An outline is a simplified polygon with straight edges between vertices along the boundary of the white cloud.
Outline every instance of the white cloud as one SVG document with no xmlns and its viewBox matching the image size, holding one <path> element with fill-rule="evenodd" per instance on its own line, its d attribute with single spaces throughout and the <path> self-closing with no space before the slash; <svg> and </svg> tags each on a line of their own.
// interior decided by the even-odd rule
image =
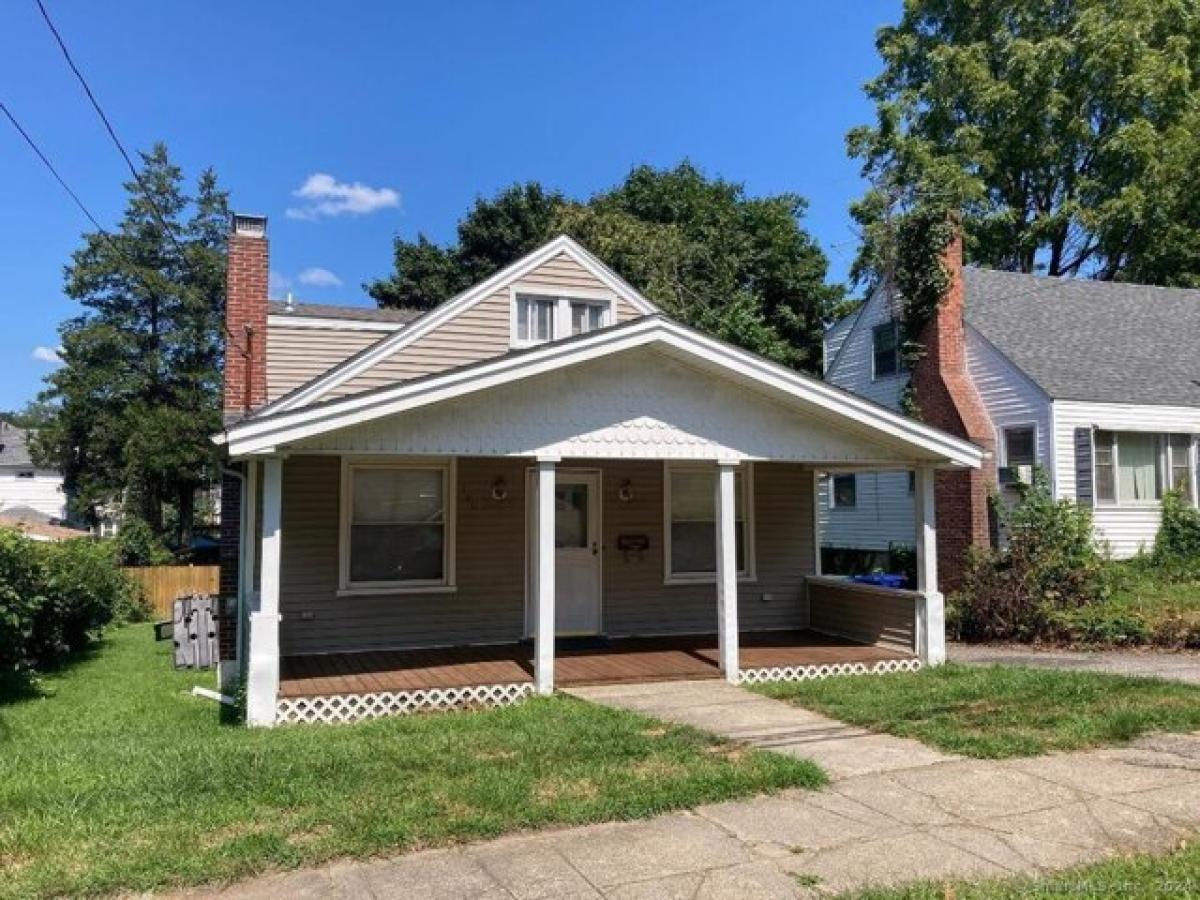
<svg viewBox="0 0 1200 900">
<path fill-rule="evenodd" d="M 324 217 L 334 217 L 344 215 L 363 215 L 387 208 L 397 208 L 400 204 L 400 195 L 395 189 L 383 187 L 375 188 L 358 182 L 350 183 L 337 181 L 334 176 L 324 173 L 314 173 L 308 177 L 302 186 L 293 192 L 293 196 L 308 202 L 303 206 L 287 208 L 286 215 L 290 218 L 304 220 L 314 220 Z"/>
<path fill-rule="evenodd" d="M 297 281 L 301 284 L 316 287 L 339 287 L 343 285 L 343 281 L 333 272 L 327 269 L 319 267 L 311 267 L 303 270 L 297 276 Z"/>
<path fill-rule="evenodd" d="M 268 286 L 268 295 L 273 299 L 279 299 L 292 285 L 292 280 L 284 274 L 274 270 L 269 271 Z"/>
<path fill-rule="evenodd" d="M 57 364 L 62 364 L 60 353 L 61 348 L 55 348 L 39 345 L 34 348 L 31 355 L 33 360 L 46 363 Z"/>
</svg>

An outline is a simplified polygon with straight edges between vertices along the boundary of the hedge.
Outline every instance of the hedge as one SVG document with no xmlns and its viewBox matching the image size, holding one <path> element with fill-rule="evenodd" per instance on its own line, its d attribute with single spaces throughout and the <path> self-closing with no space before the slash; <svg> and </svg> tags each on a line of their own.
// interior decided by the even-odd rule
<svg viewBox="0 0 1200 900">
<path fill-rule="evenodd" d="M 0 529 L 0 672 L 44 668 L 85 647 L 109 622 L 137 618 L 142 610 L 139 588 L 119 568 L 112 543 L 80 538 L 59 543 L 35 542 L 14 529 Z"/>
</svg>

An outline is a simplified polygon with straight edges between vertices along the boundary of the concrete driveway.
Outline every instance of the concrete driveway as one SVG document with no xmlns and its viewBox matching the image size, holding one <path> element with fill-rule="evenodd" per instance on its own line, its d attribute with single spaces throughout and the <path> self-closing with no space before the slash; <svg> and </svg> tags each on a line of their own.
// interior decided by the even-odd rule
<svg viewBox="0 0 1200 900">
<path fill-rule="evenodd" d="M 1191 651 L 1169 652 L 1148 650 L 1134 651 L 1075 651 L 1052 649 L 1038 649 L 1025 645 L 997 644 L 970 644 L 952 643 L 947 650 L 951 661 L 969 664 L 990 665 L 995 664 L 1086 671 L 1135 676 L 1161 678 L 1200 685 L 1200 652 Z"/>
</svg>

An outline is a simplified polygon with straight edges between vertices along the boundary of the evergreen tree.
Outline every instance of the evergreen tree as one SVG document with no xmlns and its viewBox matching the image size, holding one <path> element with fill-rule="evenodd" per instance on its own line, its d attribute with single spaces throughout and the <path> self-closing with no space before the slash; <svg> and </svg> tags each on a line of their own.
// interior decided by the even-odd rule
<svg viewBox="0 0 1200 900">
<path fill-rule="evenodd" d="M 182 171 L 169 160 L 166 147 L 160 143 L 142 157 L 141 179 L 125 184 L 130 198 L 119 227 L 109 234 L 88 233 L 65 270 L 65 293 L 83 306 L 83 313 L 60 326 L 64 365 L 49 376 L 41 400 L 56 404 L 57 413 L 36 439 L 40 457 L 62 468 L 76 515 L 92 519 L 98 506 L 118 501 L 162 536 L 167 505 L 173 508 L 177 524 L 172 538 L 185 548 L 190 544 L 195 492 L 215 479 L 217 455 L 208 438 L 220 428 L 220 392 L 227 198 L 210 169 L 199 176 L 194 197 L 186 195 Z"/>
</svg>

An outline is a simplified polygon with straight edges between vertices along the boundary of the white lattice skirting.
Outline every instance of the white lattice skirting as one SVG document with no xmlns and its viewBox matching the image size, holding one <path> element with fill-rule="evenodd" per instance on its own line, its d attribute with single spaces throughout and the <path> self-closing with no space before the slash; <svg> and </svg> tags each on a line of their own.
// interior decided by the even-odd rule
<svg viewBox="0 0 1200 900">
<path fill-rule="evenodd" d="M 922 662 L 916 658 L 884 660 L 869 664 L 861 662 L 789 666 L 749 669 L 739 670 L 739 683 L 749 685 L 780 681 L 817 680 L 835 676 L 852 675 L 885 674 L 899 672 L 915 672 L 922 668 Z"/>
<path fill-rule="evenodd" d="M 276 724 L 324 723 L 329 724 L 345 723 L 387 716 L 478 707 L 511 705 L 535 693 L 532 683 L 505 683 L 500 684 L 406 691 L 282 698 L 277 703 Z"/>
</svg>

